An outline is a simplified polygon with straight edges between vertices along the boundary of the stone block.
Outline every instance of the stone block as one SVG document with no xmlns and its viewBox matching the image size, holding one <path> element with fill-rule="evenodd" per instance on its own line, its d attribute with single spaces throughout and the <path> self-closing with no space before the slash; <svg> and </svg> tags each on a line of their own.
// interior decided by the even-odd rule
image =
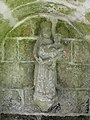
<svg viewBox="0 0 90 120">
<path fill-rule="evenodd" d="M 14 62 L 4 62 L 1 64 L 0 65 L 1 69 L 0 67 L 0 87 L 5 88 L 21 88 L 29 86 L 33 86 L 34 74 L 34 64 L 32 63 L 20 63 L 16 62 L 18 63 Z"/>
<path fill-rule="evenodd" d="M 29 113 L 40 112 L 40 108 L 36 105 L 35 104 L 33 100 L 34 91 L 34 87 L 30 88 L 31 87 L 25 87 L 24 90 L 24 111 Z"/>
<path fill-rule="evenodd" d="M 16 115 L 12 114 L 14 115 L 10 114 L 1 114 L 1 120 L 89 120 L 89 117 L 88 116 L 84 117 L 86 116 L 81 116 L 77 117 L 79 116 L 74 117 L 73 115 L 73 117 L 71 116 L 62 117 L 56 116 L 42 116 L 28 115 L 29 116 L 25 115 Z"/>
<path fill-rule="evenodd" d="M 2 108 L 2 102 L 3 98 L 2 89 L 0 87 L 0 114 L 1 116 Z M 0 118 L 0 120 L 1 120 L 1 119 Z"/>
<path fill-rule="evenodd" d="M 34 63 L 30 62 L 31 63 L 20 63 L 19 66 L 19 72 L 20 86 L 23 87 L 32 87 L 33 86 L 34 78 Z"/>
<path fill-rule="evenodd" d="M 24 106 L 23 100 L 24 102 L 23 98 L 24 100 L 23 95 L 23 90 L 19 89 L 2 89 L 1 93 L 0 91 L 0 96 L 2 96 L 1 101 L 2 112 L 1 110 L 2 114 L 3 112 L 7 112 L 7 113 L 11 112 L 15 113 L 13 112 L 19 112 L 23 110 L 23 104 Z"/>
<path fill-rule="evenodd" d="M 80 37 L 80 36 L 73 26 L 67 22 L 62 20 L 58 20 L 56 27 L 56 33 L 60 34 L 62 37 L 63 38 L 76 38 Z M 70 11 L 69 10 L 69 12 L 70 12 Z"/>
<path fill-rule="evenodd" d="M 90 64 L 90 44 L 89 46 L 90 43 L 86 41 L 76 41 L 74 43 L 73 41 L 72 47 L 73 49 L 72 54 L 73 58 L 73 62 L 77 64 L 79 63 L 84 64 Z"/>
<path fill-rule="evenodd" d="M 58 91 L 58 103 L 60 103 L 61 110 L 60 108 L 59 113 L 65 114 L 70 113 L 75 113 L 77 110 L 76 106 L 77 104 L 77 95 L 75 90 L 62 90 Z"/>
<path fill-rule="evenodd" d="M 34 26 L 33 21 L 29 19 L 29 20 L 25 22 L 18 26 L 14 29 L 7 35 L 10 37 L 29 37 L 34 36 Z M 22 14 L 20 14 L 21 17 L 23 13 L 22 11 Z M 27 13 L 27 12 L 26 11 L 26 13 Z"/>
<path fill-rule="evenodd" d="M 77 113 L 79 113 L 88 114 L 90 110 L 89 111 L 90 98 L 89 93 L 90 95 L 90 91 L 86 90 L 79 90 L 81 91 L 77 91 Z"/>
<path fill-rule="evenodd" d="M 83 65 L 74 65 L 62 64 L 58 63 L 60 64 L 57 64 L 57 68 L 58 80 L 58 87 L 61 88 L 89 88 L 90 86 L 90 78 L 89 80 L 90 76 L 90 67 L 85 65 L 81 66 Z"/>
<path fill-rule="evenodd" d="M 20 82 L 19 75 L 19 64 L 17 63 L 6 62 L 2 63 L 2 81 L 0 86 L 2 86 L 4 88 L 15 88 L 19 87 L 20 83 L 18 82 Z"/>
<path fill-rule="evenodd" d="M 3 75 L 1 74 L 3 74 L 3 70 L 2 69 L 3 64 L 0 62 L 0 87 L 1 87 L 3 79 Z"/>
<path fill-rule="evenodd" d="M 76 117 L 68 116 L 64 117 L 56 116 L 42 116 L 42 119 L 40 120 L 86 120 L 81 118 L 84 118 L 82 117 Z"/>
<path fill-rule="evenodd" d="M 4 18 L 2 14 L 0 14 L 0 41 L 2 41 L 6 35 L 7 33 L 11 28 L 9 21 Z"/>
<path fill-rule="evenodd" d="M 38 120 L 37 117 L 38 116 L 32 115 L 21 115 L 9 114 L 1 114 L 1 120 Z"/>
<path fill-rule="evenodd" d="M 23 40 L 19 41 L 19 57 L 20 61 L 33 61 L 34 59 L 33 51 L 34 47 L 35 41 L 29 40 Z"/>
<path fill-rule="evenodd" d="M 0 62 L 2 59 L 2 42 L 0 40 Z"/>
<path fill-rule="evenodd" d="M 17 46 L 17 41 L 14 39 L 7 39 L 5 40 L 4 49 L 4 61 L 13 61 L 17 60 L 18 55 L 17 54 L 18 49 Z"/>
<path fill-rule="evenodd" d="M 24 89 L 24 96 L 25 100 L 23 101 L 25 101 L 25 105 L 27 105 L 27 106 L 31 104 L 32 104 L 33 99 L 33 95 L 34 91 L 32 86 L 32 88 L 26 87 Z"/>
</svg>

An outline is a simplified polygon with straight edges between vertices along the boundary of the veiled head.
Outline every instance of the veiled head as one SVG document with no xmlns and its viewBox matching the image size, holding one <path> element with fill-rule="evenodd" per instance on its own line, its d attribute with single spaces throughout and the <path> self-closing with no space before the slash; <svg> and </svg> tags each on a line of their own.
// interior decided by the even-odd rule
<svg viewBox="0 0 90 120">
<path fill-rule="evenodd" d="M 44 21 L 46 22 L 42 22 L 40 26 L 41 30 L 42 31 L 40 31 L 42 36 L 46 38 L 50 38 L 52 33 L 52 23 L 48 21 Z"/>
</svg>

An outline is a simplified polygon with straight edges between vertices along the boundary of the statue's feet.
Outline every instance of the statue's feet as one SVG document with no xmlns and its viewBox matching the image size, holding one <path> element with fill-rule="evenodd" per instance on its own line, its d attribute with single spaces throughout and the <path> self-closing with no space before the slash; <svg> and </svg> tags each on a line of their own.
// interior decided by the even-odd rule
<svg viewBox="0 0 90 120">
<path fill-rule="evenodd" d="M 44 96 L 45 97 L 41 96 L 43 97 L 34 96 L 34 100 L 35 104 L 36 104 L 40 107 L 41 111 L 45 111 L 44 112 L 48 111 L 49 108 L 54 104 L 55 100 L 56 99 L 51 99 L 47 98 Z"/>
<path fill-rule="evenodd" d="M 60 111 L 61 110 L 61 106 L 60 103 L 57 103 L 53 105 L 48 109 L 48 112 L 56 113 Z"/>
</svg>

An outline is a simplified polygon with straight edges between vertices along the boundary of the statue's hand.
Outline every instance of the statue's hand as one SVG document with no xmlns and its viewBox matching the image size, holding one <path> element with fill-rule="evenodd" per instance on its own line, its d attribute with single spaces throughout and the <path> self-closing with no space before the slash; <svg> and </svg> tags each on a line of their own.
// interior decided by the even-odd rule
<svg viewBox="0 0 90 120">
<path fill-rule="evenodd" d="M 41 64 L 43 63 L 43 61 L 41 57 L 37 58 L 39 59 L 36 59 L 37 62 Z"/>
</svg>

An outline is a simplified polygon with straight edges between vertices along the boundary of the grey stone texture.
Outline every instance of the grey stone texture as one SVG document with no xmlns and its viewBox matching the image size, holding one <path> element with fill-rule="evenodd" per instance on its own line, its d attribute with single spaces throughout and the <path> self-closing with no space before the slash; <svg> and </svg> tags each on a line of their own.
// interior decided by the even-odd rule
<svg viewBox="0 0 90 120">
<path fill-rule="evenodd" d="M 19 115 L 5 114 L 1 114 L 1 120 L 89 120 L 89 119 L 88 115 L 87 117 L 82 116 L 78 117 L 69 117 L 71 116 L 67 117 L 69 116 L 65 117 L 53 116 L 39 116 L 27 115 L 29 116 L 25 115 Z"/>
<path fill-rule="evenodd" d="M 73 54 L 72 52 L 73 56 L 73 62 L 76 63 L 80 63 L 89 64 L 90 60 L 90 49 L 88 41 L 78 41 L 80 42 L 76 41 L 74 42 L 73 43 Z"/>
<path fill-rule="evenodd" d="M 0 12 L 0 111 L 1 113 L 5 112 L 9 113 L 11 112 L 15 114 L 20 112 L 21 114 L 26 113 L 30 114 L 31 113 L 42 113 L 39 107 L 34 103 L 33 99 L 34 89 L 35 91 L 34 84 L 34 77 L 35 63 L 36 61 L 33 54 L 33 49 L 38 37 L 40 30 L 40 23 L 43 21 L 49 20 L 52 22 L 52 26 L 53 36 L 58 33 L 61 37 L 61 42 L 63 46 L 64 50 L 63 51 L 63 55 L 61 60 L 57 60 L 56 66 L 57 70 L 57 83 L 58 83 L 56 88 L 57 92 L 57 98 L 54 105 L 53 104 L 54 108 L 47 112 L 46 115 L 50 114 L 52 116 L 48 117 L 42 116 L 41 120 L 60 120 L 89 120 L 90 110 L 90 23 L 89 25 L 90 19 L 90 12 L 86 10 L 87 12 L 82 15 L 80 11 L 79 6 L 81 9 L 83 4 L 85 0 L 67 0 L 63 2 L 60 0 L 52 1 L 46 0 L 48 1 L 32 0 L 3 0 L 5 4 L 9 7 L 11 11 L 13 16 L 18 20 L 15 25 L 11 26 L 9 19 L 4 18 Z M 6 115 L 2 114 L 0 120 L 27 120 L 31 119 L 32 120 L 37 119 L 37 116 L 20 116 Z M 83 116 L 81 117 L 52 117 L 53 114 L 59 116 L 61 115 L 66 116 L 66 114 L 72 116 L 74 112 L 74 116 L 81 115 L 86 115 L 87 117 Z M 77 12 L 77 6 L 81 17 L 77 18 L 75 16 Z M 57 106 L 60 103 L 60 108 L 58 111 Z"/>
<path fill-rule="evenodd" d="M 33 83 L 33 79 L 34 65 L 32 62 L 23 63 L 19 62 L 21 63 L 15 62 L 2 62 L 0 65 L 1 66 L 0 71 L 0 82 L 1 82 L 0 86 L 4 88 L 21 88 L 31 86 L 32 88 Z"/>
<path fill-rule="evenodd" d="M 13 61 L 17 60 L 17 49 L 18 51 L 17 46 L 17 41 L 16 40 L 8 39 L 6 41 L 5 39 L 4 48 L 4 52 L 5 50 L 4 55 L 4 60 L 7 61 Z"/>
<path fill-rule="evenodd" d="M 1 100 L 2 98 L 1 103 L 1 112 L 9 112 L 7 111 L 13 112 L 18 111 L 16 112 L 22 111 L 24 103 L 23 101 L 24 97 L 23 94 L 23 90 L 17 90 L 19 89 L 15 90 L 17 89 L 13 90 L 7 89 L 8 90 L 4 89 L 1 91 L 0 90 L 0 94 L 1 98 L 0 96 Z"/>
<path fill-rule="evenodd" d="M 34 61 L 33 51 L 35 43 L 35 41 L 26 40 L 22 40 L 20 41 L 19 42 L 19 59 L 22 61 Z"/>
<path fill-rule="evenodd" d="M 8 114 L 1 114 L 1 120 L 37 120 L 36 116 L 27 116 L 21 115 L 23 116 L 19 115 L 14 115 L 10 114 L 12 115 Z"/>
<path fill-rule="evenodd" d="M 72 65 L 59 63 L 57 64 L 58 82 L 59 83 L 58 86 L 60 83 L 60 87 L 65 88 L 63 87 L 68 88 L 89 88 L 90 86 L 90 78 L 89 80 L 90 77 L 90 73 L 89 75 L 90 70 L 90 66 L 88 65 L 76 65 L 78 64 L 74 65 L 76 64 Z"/>
</svg>

